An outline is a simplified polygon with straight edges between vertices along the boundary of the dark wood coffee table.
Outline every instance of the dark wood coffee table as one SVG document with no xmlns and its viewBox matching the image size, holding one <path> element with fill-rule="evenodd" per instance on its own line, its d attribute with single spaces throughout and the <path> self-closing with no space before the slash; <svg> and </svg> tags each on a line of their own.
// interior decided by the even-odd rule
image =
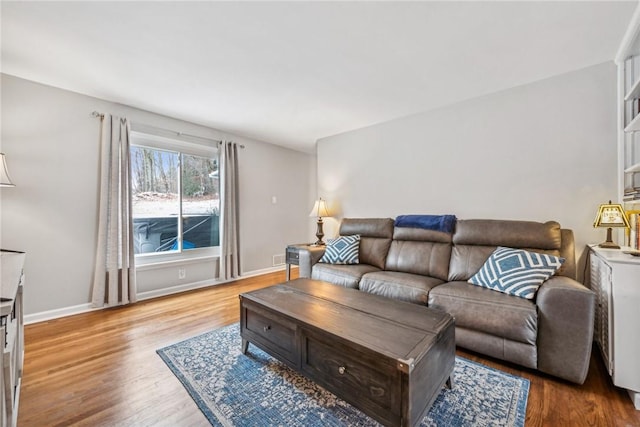
<svg viewBox="0 0 640 427">
<path fill-rule="evenodd" d="M 451 387 L 455 355 L 454 319 L 445 312 L 414 304 L 406 303 L 327 283 L 308 279 L 297 279 L 292 281 L 240 295 L 242 351 L 247 352 L 249 342 L 256 345 L 378 421 L 388 426 L 413 426 L 419 424 L 444 385 Z"/>
</svg>

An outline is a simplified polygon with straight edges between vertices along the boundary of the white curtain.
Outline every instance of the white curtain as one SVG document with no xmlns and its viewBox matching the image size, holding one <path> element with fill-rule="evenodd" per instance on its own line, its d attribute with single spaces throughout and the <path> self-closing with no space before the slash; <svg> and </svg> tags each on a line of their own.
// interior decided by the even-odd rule
<svg viewBox="0 0 640 427">
<path fill-rule="evenodd" d="M 99 211 L 99 222 L 95 272 L 92 295 L 92 303 L 94 307 L 121 305 L 136 301 L 136 286 L 133 244 L 133 226 L 131 208 L 131 173 L 129 139 L 129 125 L 126 119 L 107 115 L 102 118 L 101 142 L 101 181 Z"/>
<path fill-rule="evenodd" d="M 222 180 L 221 185 L 221 214 L 220 218 L 221 226 L 221 240 L 220 269 L 219 276 L 220 280 L 227 280 L 240 277 L 239 241 L 239 229 L 238 188 L 238 144 L 225 141 L 221 143 L 220 158 L 220 167 Z"/>
</svg>

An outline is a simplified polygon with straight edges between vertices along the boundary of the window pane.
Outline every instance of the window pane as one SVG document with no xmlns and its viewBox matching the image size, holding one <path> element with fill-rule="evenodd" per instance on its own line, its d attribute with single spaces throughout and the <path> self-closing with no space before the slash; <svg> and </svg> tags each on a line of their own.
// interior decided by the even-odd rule
<svg viewBox="0 0 640 427">
<path fill-rule="evenodd" d="M 177 238 L 178 234 L 178 223 L 180 212 L 179 189 L 179 154 L 172 152 L 142 147 L 131 146 L 133 222 L 134 226 L 134 254 L 178 250 Z"/>
<path fill-rule="evenodd" d="M 217 159 L 182 154 L 182 187 L 183 243 L 183 250 L 205 247 L 219 246 L 219 184 Z"/>
</svg>

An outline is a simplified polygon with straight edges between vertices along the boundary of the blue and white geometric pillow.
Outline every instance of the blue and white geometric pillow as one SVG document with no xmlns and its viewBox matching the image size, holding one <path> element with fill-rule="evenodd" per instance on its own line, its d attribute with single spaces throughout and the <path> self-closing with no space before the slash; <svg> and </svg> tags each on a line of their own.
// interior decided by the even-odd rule
<svg viewBox="0 0 640 427">
<path fill-rule="evenodd" d="M 331 264 L 359 264 L 359 251 L 360 235 L 350 235 L 348 236 L 343 236 L 333 239 L 329 239 L 326 246 L 325 252 L 319 262 Z"/>
<path fill-rule="evenodd" d="M 566 259 L 551 255 L 504 247 L 498 247 L 487 260 L 478 272 L 468 280 L 469 283 L 523 298 L 533 299 L 538 288 L 561 267 Z"/>
</svg>

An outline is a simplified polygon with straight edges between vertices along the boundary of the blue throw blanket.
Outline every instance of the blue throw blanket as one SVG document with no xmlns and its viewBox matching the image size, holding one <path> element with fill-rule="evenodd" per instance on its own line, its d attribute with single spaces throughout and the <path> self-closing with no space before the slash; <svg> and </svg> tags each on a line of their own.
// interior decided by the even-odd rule
<svg viewBox="0 0 640 427">
<path fill-rule="evenodd" d="M 449 233 L 453 233 L 456 220 L 455 215 L 399 215 L 395 221 L 395 226 L 400 227 L 420 228 L 444 232 Z"/>
</svg>

